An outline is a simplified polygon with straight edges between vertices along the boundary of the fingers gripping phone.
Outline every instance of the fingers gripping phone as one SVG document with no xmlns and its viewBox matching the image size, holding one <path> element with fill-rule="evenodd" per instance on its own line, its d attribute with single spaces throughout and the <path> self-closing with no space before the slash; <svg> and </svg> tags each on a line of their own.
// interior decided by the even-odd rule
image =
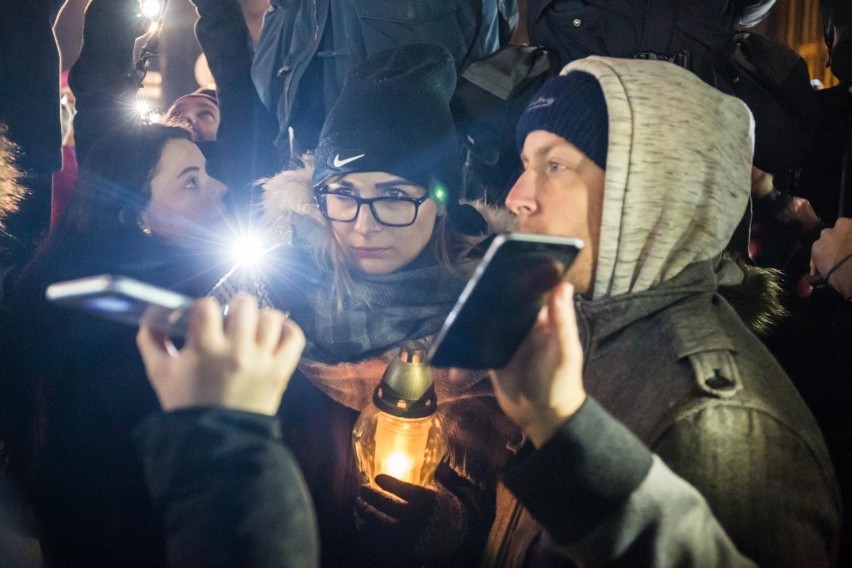
<svg viewBox="0 0 852 568">
<path fill-rule="evenodd" d="M 473 369 L 502 368 L 509 362 L 520 344 L 532 328 L 549 292 L 561 281 L 584 244 L 579 239 L 517 233 L 512 233 L 495 238 L 446 320 L 429 353 L 430 364 L 437 367 L 456 367 Z"/>
<path fill-rule="evenodd" d="M 46 291 L 46 298 L 55 304 L 78 309 L 95 314 L 110 320 L 134 326 L 144 323 L 154 329 L 168 334 L 174 338 L 184 338 L 187 328 L 187 313 L 194 303 L 194 299 L 172 291 L 147 284 L 127 277 L 106 274 L 51 284 Z"/>
</svg>

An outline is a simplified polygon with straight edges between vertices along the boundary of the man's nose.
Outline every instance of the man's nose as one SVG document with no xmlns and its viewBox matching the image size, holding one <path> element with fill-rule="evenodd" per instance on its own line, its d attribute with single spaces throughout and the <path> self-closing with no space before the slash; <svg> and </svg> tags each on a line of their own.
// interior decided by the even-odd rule
<svg viewBox="0 0 852 568">
<path fill-rule="evenodd" d="M 508 193 L 505 199 L 505 204 L 508 209 L 517 215 L 530 215 L 536 211 L 535 191 L 536 175 L 531 169 L 526 169 L 519 177 Z"/>
</svg>

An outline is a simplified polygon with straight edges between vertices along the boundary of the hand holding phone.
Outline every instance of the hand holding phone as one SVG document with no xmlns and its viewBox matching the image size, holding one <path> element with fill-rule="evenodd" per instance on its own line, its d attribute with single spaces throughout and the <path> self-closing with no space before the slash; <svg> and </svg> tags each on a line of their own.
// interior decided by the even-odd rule
<svg viewBox="0 0 852 568">
<path fill-rule="evenodd" d="M 497 400 L 501 408 L 512 421 L 526 432 L 535 446 L 540 448 L 582 405 L 586 398 L 582 377 L 583 359 L 583 350 L 580 342 L 574 307 L 573 288 L 569 283 L 563 282 L 554 289 L 547 299 L 546 308 L 540 310 L 533 327 L 521 344 L 508 364 L 503 369 L 491 369 L 489 373 Z"/>
<path fill-rule="evenodd" d="M 474 369 L 500 369 L 507 364 L 532 327 L 547 295 L 563 278 L 582 246 L 578 239 L 516 233 L 496 237 L 445 322 L 429 354 L 429 364 L 439 367 L 456 367 Z"/>
<path fill-rule="evenodd" d="M 177 351 L 167 334 L 143 324 L 137 336 L 137 342 L 149 379 L 157 394 L 163 409 L 167 411 L 194 406 L 218 406 L 273 416 L 279 407 L 282 395 L 297 364 L 305 344 L 304 335 L 298 326 L 277 310 L 259 310 L 255 297 L 239 295 L 231 302 L 228 316 L 224 319 L 218 303 L 210 297 L 200 300 L 188 311 L 188 326 L 185 346 Z"/>
<path fill-rule="evenodd" d="M 46 299 L 56 304 L 89 312 L 109 320 L 134 326 L 144 323 L 154 329 L 168 333 L 171 337 L 182 338 L 186 332 L 186 315 L 195 300 L 181 294 L 141 282 L 127 277 L 106 274 L 50 284 L 46 291 Z"/>
</svg>

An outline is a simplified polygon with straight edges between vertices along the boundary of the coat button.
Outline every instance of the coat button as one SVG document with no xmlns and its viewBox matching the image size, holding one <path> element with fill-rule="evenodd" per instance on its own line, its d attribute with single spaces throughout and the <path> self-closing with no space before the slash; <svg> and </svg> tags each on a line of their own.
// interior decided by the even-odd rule
<svg viewBox="0 0 852 568">
<path fill-rule="evenodd" d="M 572 23 L 574 27 L 580 27 L 582 24 L 582 20 L 578 18 L 575 18 Z"/>
<path fill-rule="evenodd" d="M 290 71 L 290 66 L 288 65 L 283 65 L 278 71 L 278 76 L 282 76 Z"/>
</svg>

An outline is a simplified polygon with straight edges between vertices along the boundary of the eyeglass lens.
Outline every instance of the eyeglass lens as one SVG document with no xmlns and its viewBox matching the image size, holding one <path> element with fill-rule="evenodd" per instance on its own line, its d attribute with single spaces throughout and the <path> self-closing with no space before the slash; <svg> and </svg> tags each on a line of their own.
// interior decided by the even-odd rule
<svg viewBox="0 0 852 568">
<path fill-rule="evenodd" d="M 379 223 L 387 225 L 408 225 L 414 222 L 417 212 L 417 204 L 411 201 L 389 198 L 383 198 L 368 202 L 373 215 Z M 350 196 L 331 194 L 323 194 L 322 197 L 325 201 L 326 214 L 329 219 L 346 222 L 353 221 L 357 217 L 360 205 L 358 200 Z"/>
</svg>

